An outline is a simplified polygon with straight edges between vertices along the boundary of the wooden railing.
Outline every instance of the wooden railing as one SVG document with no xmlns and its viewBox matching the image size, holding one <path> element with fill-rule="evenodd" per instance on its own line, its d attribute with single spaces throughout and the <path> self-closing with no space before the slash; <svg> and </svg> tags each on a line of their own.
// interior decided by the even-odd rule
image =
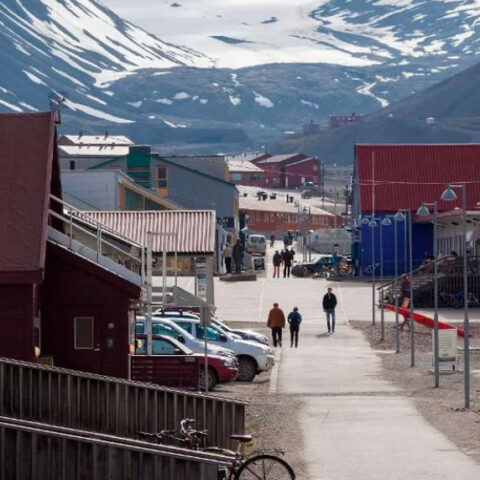
<svg viewBox="0 0 480 480">
<path fill-rule="evenodd" d="M 209 430 L 209 444 L 224 447 L 232 447 L 231 434 L 244 432 L 245 422 L 245 403 L 203 394 L 187 392 L 145 383 L 135 382 L 13 360 L 0 358 L 0 415 L 72 428 L 134 438 L 137 431 L 156 432 L 161 430 L 178 428 L 180 420 L 184 418 L 196 418 L 196 428 Z"/>
<path fill-rule="evenodd" d="M 218 480 L 218 465 L 228 465 L 231 461 L 231 457 L 187 450 L 174 447 L 167 447 L 156 444 L 61 427 L 53 427 L 49 425 L 4 417 L 0 417 L 0 479 L 30 480 L 109 479 L 148 480 L 152 479 L 199 480 Z"/>
</svg>

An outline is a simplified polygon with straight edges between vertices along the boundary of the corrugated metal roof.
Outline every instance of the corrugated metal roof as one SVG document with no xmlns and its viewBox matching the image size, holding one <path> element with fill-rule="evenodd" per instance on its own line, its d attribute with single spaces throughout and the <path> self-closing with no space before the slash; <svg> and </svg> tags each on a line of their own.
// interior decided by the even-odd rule
<svg viewBox="0 0 480 480">
<path fill-rule="evenodd" d="M 90 211 L 82 212 L 98 222 L 105 225 L 131 240 L 146 246 L 147 232 L 158 233 L 177 233 L 176 239 L 172 236 L 163 237 L 159 235 L 154 236 L 153 245 L 153 252 L 161 252 L 165 249 L 169 252 L 188 253 L 213 253 L 215 249 L 215 234 L 216 220 L 215 211 L 205 210 L 182 210 L 178 211 Z"/>
<path fill-rule="evenodd" d="M 461 197 L 459 189 L 457 193 L 459 200 L 452 202 L 440 201 L 441 194 L 449 183 L 467 183 L 467 207 L 473 210 L 480 199 L 480 144 L 386 144 L 373 145 L 355 145 L 355 165 L 359 188 L 361 212 L 368 213 L 372 211 L 372 156 L 374 156 L 375 212 L 392 212 L 402 208 L 416 210 L 422 202 L 439 201 L 439 211 L 445 211 L 461 205 Z"/>
<path fill-rule="evenodd" d="M 300 154 L 296 153 L 292 153 L 290 154 L 286 154 L 276 155 L 269 157 L 270 158 L 260 160 L 261 163 L 271 164 L 272 163 L 279 163 L 292 158 L 296 157 Z M 257 160 L 252 160 L 255 161 Z"/>
<path fill-rule="evenodd" d="M 56 159 L 55 148 L 55 122 L 53 113 L 14 114 L 0 114 L 0 142 L 2 146 L 0 157 L 1 180 L 0 185 L 0 277 L 8 272 L 35 274 L 44 267 L 46 243 L 46 236 L 49 196 L 51 187 L 53 164 Z M 54 174 L 58 175 L 57 167 Z"/>
</svg>

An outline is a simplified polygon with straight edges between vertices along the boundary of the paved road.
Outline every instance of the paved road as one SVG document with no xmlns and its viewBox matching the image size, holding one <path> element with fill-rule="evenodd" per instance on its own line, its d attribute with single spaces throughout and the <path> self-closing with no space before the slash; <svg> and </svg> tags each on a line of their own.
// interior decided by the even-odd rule
<svg viewBox="0 0 480 480">
<path fill-rule="evenodd" d="M 478 465 L 423 419 L 411 401 L 381 376 L 381 361 L 360 333 L 349 326 L 348 320 L 370 319 L 370 288 L 352 283 L 332 284 L 339 298 L 341 307 L 337 309 L 338 322 L 335 334 L 328 335 L 320 306 L 321 298 L 328 284 L 326 280 L 296 279 L 272 279 L 268 275 L 256 282 L 231 284 L 218 283 L 216 296 L 220 316 L 232 320 L 244 320 L 264 322 L 269 308 L 276 300 L 287 310 L 298 304 L 303 317 L 299 349 L 290 349 L 288 342 L 284 342 L 276 375 L 272 375 L 271 390 L 299 397 L 302 405 L 300 415 L 305 447 L 309 480 L 345 480 L 349 479 L 380 480 L 402 480 L 480 478 L 480 469 Z"/>
</svg>

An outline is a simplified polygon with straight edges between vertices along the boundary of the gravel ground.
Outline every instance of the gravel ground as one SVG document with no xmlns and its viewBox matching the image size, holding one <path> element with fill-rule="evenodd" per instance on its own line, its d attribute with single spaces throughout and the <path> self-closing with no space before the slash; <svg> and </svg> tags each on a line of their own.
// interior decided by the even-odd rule
<svg viewBox="0 0 480 480">
<path fill-rule="evenodd" d="M 285 451 L 284 457 L 294 470 L 298 480 L 306 479 L 306 468 L 303 456 L 303 440 L 298 421 L 298 413 L 301 407 L 301 399 L 280 394 L 269 394 L 270 372 L 258 374 L 252 383 L 232 382 L 219 386 L 215 393 L 224 397 L 231 397 L 248 402 L 246 410 L 246 431 L 254 436 L 254 441 L 248 446 L 248 452 L 265 449 L 270 450 L 280 449 Z M 250 328 L 250 324 L 236 324 L 238 328 Z M 260 333 L 268 334 L 267 329 L 256 328 Z"/>
<path fill-rule="evenodd" d="M 394 325 L 386 323 L 385 328 L 385 341 L 380 341 L 380 325 L 372 326 L 370 322 L 360 322 L 350 321 L 351 326 L 361 330 L 382 359 L 385 378 L 391 381 L 403 389 L 406 395 L 412 399 L 420 412 L 433 426 L 441 431 L 462 450 L 480 463 L 480 438 L 478 434 L 480 426 L 480 351 L 471 351 L 471 409 L 466 411 L 463 407 L 464 403 L 464 390 L 463 373 L 445 374 L 440 375 L 440 386 L 437 390 L 433 385 L 434 379 L 431 373 L 432 363 L 432 343 L 431 330 L 421 326 L 416 325 L 415 335 L 416 357 L 416 368 L 410 368 L 409 332 L 406 327 L 400 336 L 401 354 L 392 353 L 395 347 L 395 332 Z M 477 336 L 471 340 L 471 347 L 478 347 L 480 340 L 480 325 L 471 323 L 471 332 Z M 463 345 L 463 339 L 459 339 L 459 345 Z"/>
</svg>

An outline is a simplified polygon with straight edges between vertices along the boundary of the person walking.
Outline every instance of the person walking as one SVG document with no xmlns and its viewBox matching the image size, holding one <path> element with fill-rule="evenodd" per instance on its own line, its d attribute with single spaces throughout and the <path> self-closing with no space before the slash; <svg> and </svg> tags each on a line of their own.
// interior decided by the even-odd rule
<svg viewBox="0 0 480 480">
<path fill-rule="evenodd" d="M 275 235 L 272 233 L 270 237 L 270 246 L 273 247 L 275 242 Z"/>
<path fill-rule="evenodd" d="M 298 342 L 299 328 L 302 321 L 302 316 L 298 311 L 298 307 L 294 307 L 292 312 L 288 316 L 287 320 L 289 324 L 290 328 L 291 347 L 295 344 L 295 348 L 299 347 L 298 346 Z"/>
<path fill-rule="evenodd" d="M 275 277 L 279 278 L 280 272 L 280 267 L 282 263 L 282 258 L 277 249 L 273 257 L 273 267 L 274 265 L 273 278 L 275 278 Z"/>
<path fill-rule="evenodd" d="M 223 255 L 226 271 L 227 275 L 231 273 L 232 257 L 232 247 L 228 242 L 224 248 Z"/>
<path fill-rule="evenodd" d="M 282 346 L 282 330 L 285 326 L 285 316 L 283 311 L 279 307 L 278 303 L 274 303 L 273 307 L 270 311 L 268 316 L 267 327 L 271 329 L 272 335 L 273 347 Z"/>
<path fill-rule="evenodd" d="M 283 264 L 284 262 L 283 277 L 285 278 L 290 277 L 290 272 L 292 264 L 293 256 L 290 251 L 286 249 L 283 254 Z"/>
<path fill-rule="evenodd" d="M 244 247 L 242 242 L 238 239 L 237 239 L 235 244 L 232 249 L 232 255 L 235 265 L 235 269 L 234 273 L 239 274 L 241 273 L 241 269 L 244 252 Z"/>
<path fill-rule="evenodd" d="M 323 307 L 325 314 L 326 312 L 327 324 L 328 332 L 335 332 L 335 310 L 337 303 L 336 297 L 333 293 L 331 287 L 329 287 L 326 293 L 323 298 Z M 330 322 L 331 319 L 331 324 Z"/>
</svg>

